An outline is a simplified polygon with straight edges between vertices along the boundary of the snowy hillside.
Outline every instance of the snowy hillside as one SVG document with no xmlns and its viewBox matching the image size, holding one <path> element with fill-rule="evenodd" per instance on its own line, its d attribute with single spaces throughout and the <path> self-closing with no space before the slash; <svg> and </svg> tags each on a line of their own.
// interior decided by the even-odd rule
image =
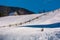
<svg viewBox="0 0 60 40">
<path fill-rule="evenodd" d="M 56 10 L 54 12 L 50 12 L 39 14 L 26 15 L 14 16 L 1 17 L 0 20 L 0 40 L 60 40 L 60 28 L 43 28 L 43 32 L 42 30 L 41 32 L 42 28 L 37 28 L 25 27 L 21 27 L 21 26 L 34 25 L 45 25 L 57 23 L 60 23 L 60 17 L 59 19 L 60 15 L 60 9 Z M 31 21 L 28 21 L 29 20 Z M 21 23 L 23 24 L 20 24 Z M 18 28 L 18 26 L 19 26 L 19 27 Z"/>
<path fill-rule="evenodd" d="M 1 17 L 0 20 L 0 27 L 3 26 L 7 26 L 11 25 L 15 26 L 15 24 L 19 26 L 25 25 L 44 25 L 56 23 L 60 22 L 60 9 L 57 9 L 59 10 L 55 10 L 53 13 L 52 11 L 50 12 L 40 14 L 36 14 L 26 15 L 14 16 Z M 29 22 L 29 20 L 30 20 L 30 21 Z M 20 25 L 20 24 L 21 24 L 22 25 Z"/>
</svg>

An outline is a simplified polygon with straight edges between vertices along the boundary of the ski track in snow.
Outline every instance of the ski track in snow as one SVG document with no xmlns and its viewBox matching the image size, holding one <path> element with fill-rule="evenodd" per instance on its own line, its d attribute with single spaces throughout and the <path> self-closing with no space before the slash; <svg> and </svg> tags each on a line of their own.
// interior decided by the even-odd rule
<svg viewBox="0 0 60 40">
<path fill-rule="evenodd" d="M 57 10 L 53 11 L 55 12 L 47 12 L 47 14 L 44 13 L 40 14 L 24 15 L 19 16 L 15 16 L 1 17 L 0 20 L 0 40 L 60 40 L 60 28 L 44 28 L 43 27 L 44 31 L 41 31 L 42 28 L 36 28 L 26 27 L 22 27 L 20 26 L 29 25 L 37 25 L 35 24 L 40 25 L 44 25 L 56 23 L 60 22 L 60 9 Z M 17 26 L 18 27 L 13 26 L 15 27 L 7 27 L 9 26 L 5 27 L 1 27 L 1 26 L 5 26 L 11 24 L 22 22 L 24 22 L 34 18 L 38 16 L 39 16 L 42 15 L 44 16 L 41 16 L 41 17 L 37 19 L 22 25 L 19 25 L 19 27 Z M 45 14 L 46 15 L 44 15 L 44 14 Z M 21 22 L 21 20 L 22 20 L 22 21 Z"/>
</svg>

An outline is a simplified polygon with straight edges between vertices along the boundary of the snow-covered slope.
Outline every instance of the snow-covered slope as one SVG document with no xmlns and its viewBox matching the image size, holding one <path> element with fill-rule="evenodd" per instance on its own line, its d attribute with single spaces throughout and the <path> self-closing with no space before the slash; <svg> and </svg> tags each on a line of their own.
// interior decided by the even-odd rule
<svg viewBox="0 0 60 40">
<path fill-rule="evenodd" d="M 34 28 L 22 27 L 3 27 L 5 28 L 0 28 L 0 40 L 60 40 L 60 28 L 44 28 L 44 31 L 41 31 L 41 28 Z"/>
<path fill-rule="evenodd" d="M 36 25 L 40 24 L 38 25 L 44 24 L 42 25 L 46 24 L 50 24 L 58 22 L 60 22 L 60 9 L 57 9 L 59 10 L 55 10 L 53 13 L 53 11 L 45 13 L 45 14 L 46 15 L 42 14 L 43 16 L 40 17 L 40 18 L 30 22 L 31 23 L 26 23 L 25 25 L 29 24 L 28 25 L 32 24 L 30 25 L 36 24 L 34 25 L 38 24 Z"/>
<path fill-rule="evenodd" d="M 46 25 L 47 24 L 57 23 L 57 22 L 60 22 L 60 9 L 56 10 L 54 12 L 51 11 L 52 12 L 42 13 L 42 14 L 20 15 L 20 16 L 7 16 L 7 17 L 2 17 L 0 18 L 0 26 L 8 26 L 10 24 L 12 25 L 12 24 L 16 24 L 19 25 L 19 23 L 23 23 L 22 25 Z M 26 21 L 32 20 L 32 21 L 29 22 L 26 22 Z M 34 19 L 35 18 L 38 17 L 37 19 Z M 33 18 L 34 20 L 32 20 Z M 26 23 L 24 23 L 25 21 Z M 20 26 L 22 26 L 20 25 Z"/>
<path fill-rule="evenodd" d="M 59 19 L 60 15 L 60 9 L 57 10 L 53 11 L 55 12 L 47 12 L 47 14 L 44 13 L 40 14 L 24 15 L 17 16 L 13 16 L 1 17 L 0 20 L 0 40 L 60 40 L 60 28 L 43 28 L 43 32 L 42 30 L 41 32 L 42 28 L 36 28 L 26 27 L 22 27 L 20 26 L 27 25 L 44 25 L 56 23 L 60 22 L 60 17 Z M 40 17 L 36 19 L 29 22 L 25 23 L 21 25 L 19 25 L 12 27 L 14 26 L 10 27 L 7 25 L 11 24 L 17 24 L 15 23 L 19 24 L 20 22 L 24 22 L 37 17 L 38 16 Z M 7 27 L 2 27 L 2 26 L 6 26 Z M 18 27 L 19 26 L 21 27 Z"/>
<path fill-rule="evenodd" d="M 31 15 L 23 15 L 17 16 L 13 16 L 1 17 L 0 20 L 0 26 L 5 26 L 10 24 L 14 24 L 18 23 L 16 24 L 22 23 L 29 20 L 41 15 L 43 14 L 33 14 Z"/>
</svg>

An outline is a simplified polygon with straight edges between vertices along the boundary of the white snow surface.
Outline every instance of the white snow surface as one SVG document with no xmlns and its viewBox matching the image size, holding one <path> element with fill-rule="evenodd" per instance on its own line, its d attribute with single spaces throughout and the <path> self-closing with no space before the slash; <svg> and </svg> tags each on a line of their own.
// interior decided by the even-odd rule
<svg viewBox="0 0 60 40">
<path fill-rule="evenodd" d="M 5 28 L 0 28 L 0 40 L 60 40 L 60 28 L 44 28 L 44 31 L 41 31 L 42 28 L 34 28 L 22 27 L 3 27 Z"/>
<path fill-rule="evenodd" d="M 5 27 L 1 27 L 4 26 L 11 24 L 23 22 L 27 21 L 34 18 L 38 16 L 41 16 L 40 18 L 39 18 L 28 23 L 22 25 L 37 25 L 35 24 L 39 25 L 44 24 L 42 25 L 46 24 L 50 24 L 58 22 L 60 22 L 60 17 L 59 19 L 60 15 L 60 9 L 57 9 L 59 10 L 55 10 L 54 12 L 47 12 L 45 16 L 44 14 L 46 13 L 38 14 L 27 15 L 13 16 L 1 17 L 0 20 L 0 40 L 60 40 L 60 28 L 44 28 L 43 27 L 44 31 L 41 31 L 42 28 L 37 28 L 23 27 L 17 27 L 19 26 L 15 27 L 7 27 L 9 26 Z M 40 15 L 44 15 L 42 16 Z"/>
<path fill-rule="evenodd" d="M 15 24 L 22 23 L 23 23 L 25 24 L 22 25 L 40 25 L 49 24 L 53 23 L 60 22 L 60 9 L 57 10 L 56 9 L 53 13 L 52 11 L 50 12 L 40 14 L 36 14 L 26 15 L 14 16 L 1 17 L 0 20 L 0 26 L 5 26 L 10 24 L 14 24 L 17 23 Z M 27 21 L 37 17 L 38 16 L 40 16 L 39 18 L 34 20 L 30 22 L 29 22 L 26 23 L 23 22 Z M 44 14 L 45 14 L 45 15 L 44 16 Z M 41 16 L 41 15 L 42 15 L 43 16 Z M 20 24 L 20 26 L 21 26 L 21 25 Z"/>
</svg>

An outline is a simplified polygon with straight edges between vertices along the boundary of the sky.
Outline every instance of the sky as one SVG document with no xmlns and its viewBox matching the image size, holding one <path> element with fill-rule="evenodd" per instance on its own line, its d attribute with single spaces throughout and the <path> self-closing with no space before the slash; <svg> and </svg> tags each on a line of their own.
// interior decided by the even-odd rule
<svg viewBox="0 0 60 40">
<path fill-rule="evenodd" d="M 38 12 L 45 10 L 47 11 L 51 11 L 57 9 L 59 9 L 60 7 L 60 0 L 0 0 L 0 5 L 13 6 L 25 8 L 32 11 L 37 13 Z"/>
</svg>

